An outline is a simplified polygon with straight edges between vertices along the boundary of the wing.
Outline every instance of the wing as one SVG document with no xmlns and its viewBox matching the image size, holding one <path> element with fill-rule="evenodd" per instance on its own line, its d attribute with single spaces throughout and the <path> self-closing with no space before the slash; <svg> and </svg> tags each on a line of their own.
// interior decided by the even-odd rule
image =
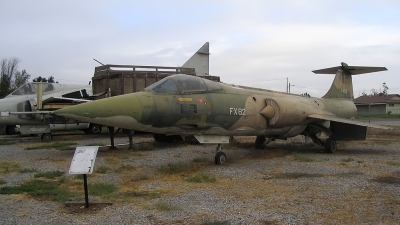
<svg viewBox="0 0 400 225">
<path fill-rule="evenodd" d="M 366 140 L 367 129 L 368 127 L 389 130 L 393 130 L 394 128 L 377 125 L 364 122 L 356 120 L 350 119 L 341 118 L 333 115 L 319 114 L 312 114 L 307 117 L 314 119 L 322 121 L 330 121 L 330 126 L 329 131 L 331 132 L 328 137 L 338 140 Z"/>
<path fill-rule="evenodd" d="M 42 101 L 43 103 L 41 104 L 56 103 L 80 103 L 89 102 L 93 100 L 81 99 L 74 98 L 58 97 L 51 97 Z"/>
<path fill-rule="evenodd" d="M 81 103 L 88 102 L 92 101 L 93 100 L 79 99 L 74 98 L 58 97 L 51 97 L 42 101 L 43 107 L 44 110 L 31 111 L 19 112 L 13 112 L 7 111 L 1 112 L 1 117 L 4 117 L 12 115 L 29 115 L 27 114 L 34 115 L 34 114 L 41 115 L 48 115 L 53 114 L 55 108 L 56 109 L 62 108 Z"/>
<path fill-rule="evenodd" d="M 366 127 L 376 128 L 381 129 L 390 130 L 394 130 L 394 128 L 368 123 L 356 120 L 350 119 L 341 118 L 336 116 L 330 115 L 312 114 L 307 117 L 311 118 L 321 120 L 338 122 L 339 123 L 354 125 Z"/>
</svg>

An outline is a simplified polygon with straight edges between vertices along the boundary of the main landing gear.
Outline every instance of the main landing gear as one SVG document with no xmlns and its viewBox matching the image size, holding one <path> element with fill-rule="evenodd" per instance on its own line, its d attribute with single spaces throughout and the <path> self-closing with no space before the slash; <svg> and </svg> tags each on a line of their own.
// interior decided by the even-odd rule
<svg viewBox="0 0 400 225">
<path fill-rule="evenodd" d="M 221 151 L 222 149 L 222 148 L 220 144 L 219 143 L 216 149 L 215 162 L 215 164 L 220 165 L 224 164 L 225 163 L 227 158 L 225 153 Z"/>
<path fill-rule="evenodd" d="M 324 152 L 329 153 L 333 153 L 337 150 L 337 146 L 336 141 L 334 138 L 330 137 L 324 142 L 315 135 L 317 134 L 310 132 L 305 132 L 304 134 L 312 139 L 314 143 L 318 144 L 324 147 Z"/>
<path fill-rule="evenodd" d="M 332 153 L 333 153 L 337 150 L 337 146 L 336 141 L 335 139 L 329 137 L 324 144 L 325 150 L 325 152 Z"/>
<path fill-rule="evenodd" d="M 19 131 L 16 125 L 10 125 L 6 126 L 6 134 L 9 135 L 14 135 L 18 133 Z"/>
<path fill-rule="evenodd" d="M 108 126 L 108 128 L 110 136 L 110 142 L 111 144 L 109 149 L 113 150 L 118 149 L 115 146 L 114 139 L 115 135 L 120 129 L 119 127 L 115 133 L 114 131 L 114 127 Z M 134 130 L 124 129 L 122 129 L 125 134 L 127 134 L 127 135 L 129 139 L 129 149 L 133 149 L 133 138 Z"/>
<path fill-rule="evenodd" d="M 41 140 L 45 142 L 50 142 L 52 139 L 52 134 L 50 133 L 43 133 L 41 136 Z"/>
<path fill-rule="evenodd" d="M 277 139 L 272 137 L 267 139 L 266 138 L 265 136 L 257 136 L 255 143 L 255 148 L 258 149 L 265 149 L 267 144 L 269 144 L 271 142 L 276 140 Z"/>
</svg>

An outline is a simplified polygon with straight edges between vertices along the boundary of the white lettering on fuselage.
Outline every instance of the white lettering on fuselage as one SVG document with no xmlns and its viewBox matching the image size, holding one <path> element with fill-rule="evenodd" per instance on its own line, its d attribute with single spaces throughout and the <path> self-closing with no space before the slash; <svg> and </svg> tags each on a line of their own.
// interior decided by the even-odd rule
<svg viewBox="0 0 400 225">
<path fill-rule="evenodd" d="M 232 115 L 245 115 L 245 109 L 241 108 L 229 108 L 229 114 Z"/>
</svg>

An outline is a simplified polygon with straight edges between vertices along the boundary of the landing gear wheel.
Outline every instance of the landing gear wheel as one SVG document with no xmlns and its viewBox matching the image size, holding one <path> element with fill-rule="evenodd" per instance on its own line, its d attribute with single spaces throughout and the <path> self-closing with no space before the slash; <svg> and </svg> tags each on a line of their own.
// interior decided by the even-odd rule
<svg viewBox="0 0 400 225">
<path fill-rule="evenodd" d="M 41 140 L 45 142 L 48 142 L 52 140 L 52 135 L 49 133 L 45 133 L 41 135 Z"/>
<path fill-rule="evenodd" d="M 88 129 L 88 133 L 91 134 L 100 134 L 102 129 L 101 130 L 101 126 L 96 124 L 90 124 Z"/>
<path fill-rule="evenodd" d="M 217 152 L 215 156 L 215 164 L 219 165 L 223 165 L 225 162 L 227 158 L 226 159 L 226 154 L 223 152 Z"/>
<path fill-rule="evenodd" d="M 325 151 L 328 153 L 334 153 L 337 149 L 337 147 L 336 140 L 331 138 L 328 138 L 325 143 Z"/>
<path fill-rule="evenodd" d="M 18 128 L 14 125 L 8 125 L 10 126 L 6 126 L 6 131 L 7 135 L 13 135 L 17 133 L 18 132 Z"/>
<path fill-rule="evenodd" d="M 258 149 L 264 149 L 265 147 L 265 143 L 266 139 L 265 136 L 257 136 L 255 143 L 255 148 Z"/>
</svg>

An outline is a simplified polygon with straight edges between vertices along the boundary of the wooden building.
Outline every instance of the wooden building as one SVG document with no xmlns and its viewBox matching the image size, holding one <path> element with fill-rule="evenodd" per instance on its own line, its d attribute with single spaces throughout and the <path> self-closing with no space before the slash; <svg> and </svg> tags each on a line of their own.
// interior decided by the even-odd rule
<svg viewBox="0 0 400 225">
<path fill-rule="evenodd" d="M 96 67 L 92 79 L 93 94 L 101 93 L 107 90 L 111 90 L 111 96 L 119 95 L 141 91 L 148 86 L 168 76 L 175 74 L 186 74 L 195 76 L 196 74 L 195 68 L 179 67 L 150 66 L 125 65 L 111 65 L 109 64 Z M 217 76 L 199 76 L 213 81 L 220 82 L 220 78 Z"/>
</svg>

